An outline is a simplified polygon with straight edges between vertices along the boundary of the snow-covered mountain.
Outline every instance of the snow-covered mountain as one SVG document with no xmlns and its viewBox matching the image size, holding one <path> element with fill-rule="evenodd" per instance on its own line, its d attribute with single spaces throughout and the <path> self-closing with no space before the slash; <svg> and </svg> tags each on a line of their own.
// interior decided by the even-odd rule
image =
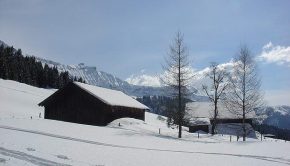
<svg viewBox="0 0 290 166">
<path fill-rule="evenodd" d="M 67 71 L 70 75 L 71 76 L 79 78 L 80 77 L 84 79 L 88 84 L 94 85 L 107 88 L 112 89 L 123 91 L 123 92 L 132 96 L 136 96 L 153 95 L 164 95 L 165 91 L 163 87 L 142 86 L 140 85 L 133 85 L 111 74 L 102 71 L 98 71 L 95 67 L 87 66 L 83 63 L 81 63 L 77 65 L 67 65 L 61 64 L 57 62 L 36 57 L 37 60 L 52 67 L 55 66 L 59 71 L 64 72 L 62 71 Z"/>
<path fill-rule="evenodd" d="M 158 76 L 150 75 L 143 73 L 139 74 L 134 74 L 129 77 L 126 79 L 124 80 L 127 82 L 133 85 L 147 86 L 160 87 L 161 85 L 160 78 L 159 80 Z"/>
<path fill-rule="evenodd" d="M 290 130 L 290 106 L 285 106 L 269 106 L 261 107 L 255 110 L 256 116 L 257 114 L 257 119 L 259 123 L 266 124 L 271 126 L 275 126 L 282 129 L 286 129 Z"/>
<path fill-rule="evenodd" d="M 191 82 L 189 86 L 191 90 L 196 94 L 194 95 L 202 96 L 206 95 L 202 93 L 202 85 L 207 85 L 211 80 L 205 75 L 211 70 L 209 69 L 211 68 L 207 67 L 200 70 L 199 70 L 192 68 L 187 69 L 189 70 L 192 76 Z M 133 74 L 125 80 L 129 83 L 135 85 L 142 85 L 149 86 L 160 87 L 162 84 L 159 78 L 160 77 L 162 77 L 167 74 L 165 72 L 157 75 L 152 75 L 145 73 L 141 71 L 141 73 Z M 219 68 L 227 71 L 230 72 L 232 71 L 232 66 L 233 68 L 234 63 L 233 61 L 229 61 L 229 62 L 221 64 L 218 65 Z"/>
</svg>

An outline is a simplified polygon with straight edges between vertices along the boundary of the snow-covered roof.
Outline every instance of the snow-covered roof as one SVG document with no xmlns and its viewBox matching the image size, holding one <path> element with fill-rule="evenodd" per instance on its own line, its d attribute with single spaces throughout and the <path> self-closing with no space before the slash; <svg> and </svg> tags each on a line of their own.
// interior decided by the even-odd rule
<svg viewBox="0 0 290 166">
<path fill-rule="evenodd" d="M 191 103 L 187 103 L 186 107 L 187 111 L 189 111 L 192 117 L 199 118 L 213 118 L 213 111 L 214 107 L 212 103 L 210 102 L 189 102 Z M 237 119 L 242 117 L 240 116 L 239 116 L 232 111 L 230 111 L 223 106 L 224 105 L 219 104 L 218 107 L 218 118 L 223 119 Z M 253 112 L 246 114 L 246 118 L 253 118 L 255 115 L 255 113 Z"/>
<path fill-rule="evenodd" d="M 210 123 L 210 119 L 208 118 L 192 118 L 189 120 L 189 124 L 194 126 L 195 125 L 209 125 Z"/>
<path fill-rule="evenodd" d="M 99 99 L 105 103 L 109 105 L 116 106 L 120 106 L 137 108 L 142 109 L 149 109 L 148 107 L 129 96 L 124 93 L 120 91 L 103 88 L 95 86 L 82 83 L 78 82 L 72 82 L 76 85 L 89 93 Z"/>
</svg>

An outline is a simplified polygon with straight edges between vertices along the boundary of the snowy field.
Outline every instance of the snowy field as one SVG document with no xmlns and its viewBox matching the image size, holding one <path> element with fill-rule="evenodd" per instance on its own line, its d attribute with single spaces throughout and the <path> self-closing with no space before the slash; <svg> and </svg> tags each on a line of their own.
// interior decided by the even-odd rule
<svg viewBox="0 0 290 166">
<path fill-rule="evenodd" d="M 55 91 L 37 88 L 16 82 L 11 81 L 0 80 L 0 165 L 91 165 L 103 165 L 107 166 L 124 165 L 134 166 L 161 165 L 171 166 L 180 165 L 233 165 L 237 166 L 252 165 L 290 165 L 290 154 L 289 156 L 290 143 L 279 140 L 270 139 L 262 140 L 249 138 L 247 142 L 237 142 L 236 137 L 232 136 L 232 143 L 229 135 L 219 135 L 213 136 L 206 134 L 199 134 L 199 139 L 197 133 L 192 134 L 187 132 L 188 128 L 184 128 L 182 139 L 177 139 L 177 129 L 167 127 L 165 118 L 151 113 L 146 113 L 145 122 L 139 120 L 127 118 L 120 119 L 113 122 L 106 127 L 91 126 L 43 119 L 38 117 L 40 112 L 43 117 L 43 108 L 36 105 Z"/>
</svg>

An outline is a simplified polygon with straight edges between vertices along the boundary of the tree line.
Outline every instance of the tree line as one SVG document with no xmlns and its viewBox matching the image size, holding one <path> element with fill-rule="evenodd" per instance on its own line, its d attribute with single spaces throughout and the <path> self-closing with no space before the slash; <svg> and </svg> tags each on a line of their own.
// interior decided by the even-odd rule
<svg viewBox="0 0 290 166">
<path fill-rule="evenodd" d="M 42 65 L 42 63 L 36 60 L 34 56 L 23 56 L 21 49 L 16 49 L 11 46 L 6 47 L 2 44 L 0 47 L 0 78 L 5 79 L 14 80 L 23 83 L 38 87 L 45 88 L 54 88 L 58 89 L 63 87 L 70 82 L 75 81 L 84 82 L 83 78 L 70 77 L 68 71 L 62 72 L 58 72 L 57 67 L 51 67 L 46 64 Z"/>
<path fill-rule="evenodd" d="M 290 130 L 286 129 L 282 129 L 275 126 L 273 126 L 265 124 L 254 123 L 253 126 L 253 128 L 257 131 L 258 131 L 262 134 L 270 134 L 275 135 L 275 138 L 278 139 L 286 140 L 290 141 Z"/>
</svg>

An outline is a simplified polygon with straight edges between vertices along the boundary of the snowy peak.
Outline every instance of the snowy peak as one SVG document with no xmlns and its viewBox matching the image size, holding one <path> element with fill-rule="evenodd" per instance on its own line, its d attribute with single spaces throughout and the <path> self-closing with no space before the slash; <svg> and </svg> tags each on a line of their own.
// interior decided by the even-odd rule
<svg viewBox="0 0 290 166">
<path fill-rule="evenodd" d="M 126 81 L 130 84 L 134 85 L 147 86 L 157 87 L 161 87 L 161 83 L 158 76 L 153 76 L 145 74 L 140 74 L 142 75 L 132 75 L 128 78 L 124 81 Z"/>
<path fill-rule="evenodd" d="M 83 63 L 81 63 L 77 65 L 66 65 L 58 63 L 53 61 L 40 58 L 36 57 L 36 59 L 42 63 L 43 65 L 46 64 L 51 67 L 57 67 L 57 69 L 61 72 L 67 71 L 68 72 L 70 76 L 79 78 L 80 77 L 85 80 L 85 82 L 91 85 L 117 90 L 121 91 L 129 95 L 139 97 L 149 95 L 156 95 L 161 96 L 159 95 L 164 95 L 164 88 L 160 87 L 145 86 L 135 85 L 130 84 L 111 74 L 102 71 L 98 71 L 96 67 L 87 66 Z"/>
<path fill-rule="evenodd" d="M 77 65 L 66 65 L 58 63 L 53 61 L 40 58 L 35 58 L 39 61 L 50 66 L 51 67 L 55 66 L 58 70 L 62 72 L 67 71 L 71 76 L 79 78 L 80 77 L 82 78 L 89 84 L 98 86 L 108 88 L 120 90 L 124 90 L 123 88 L 130 85 L 126 82 L 112 75 L 102 71 L 97 71 L 96 67 L 88 66 L 87 66 L 83 63 L 81 63 Z"/>
<path fill-rule="evenodd" d="M 290 117 L 290 106 L 286 106 L 284 105 L 282 106 L 269 106 L 261 107 L 258 109 L 256 111 L 258 115 L 271 115 L 276 114 L 285 115 L 289 115 Z"/>
<path fill-rule="evenodd" d="M 140 73 L 134 74 L 129 77 L 124 81 L 126 81 L 131 84 L 135 85 L 146 86 L 161 87 L 162 85 L 160 78 L 164 77 L 166 74 L 166 72 L 159 74 L 152 75 L 145 73 L 145 72 L 144 68 Z M 191 89 L 195 89 L 194 93 L 200 95 L 204 95 L 204 94 L 199 93 L 203 91 L 202 89 L 202 85 L 205 85 L 209 83 L 210 82 L 209 78 L 206 77 L 206 75 L 210 70 L 209 66 L 200 70 L 199 70 L 189 67 L 189 68 L 185 70 L 189 70 L 190 75 L 192 75 L 192 77 L 191 82 L 189 86 Z M 231 71 L 234 64 L 234 62 L 232 60 L 226 63 L 220 64 L 218 66 L 219 69 L 224 70 L 229 72 Z"/>
</svg>

